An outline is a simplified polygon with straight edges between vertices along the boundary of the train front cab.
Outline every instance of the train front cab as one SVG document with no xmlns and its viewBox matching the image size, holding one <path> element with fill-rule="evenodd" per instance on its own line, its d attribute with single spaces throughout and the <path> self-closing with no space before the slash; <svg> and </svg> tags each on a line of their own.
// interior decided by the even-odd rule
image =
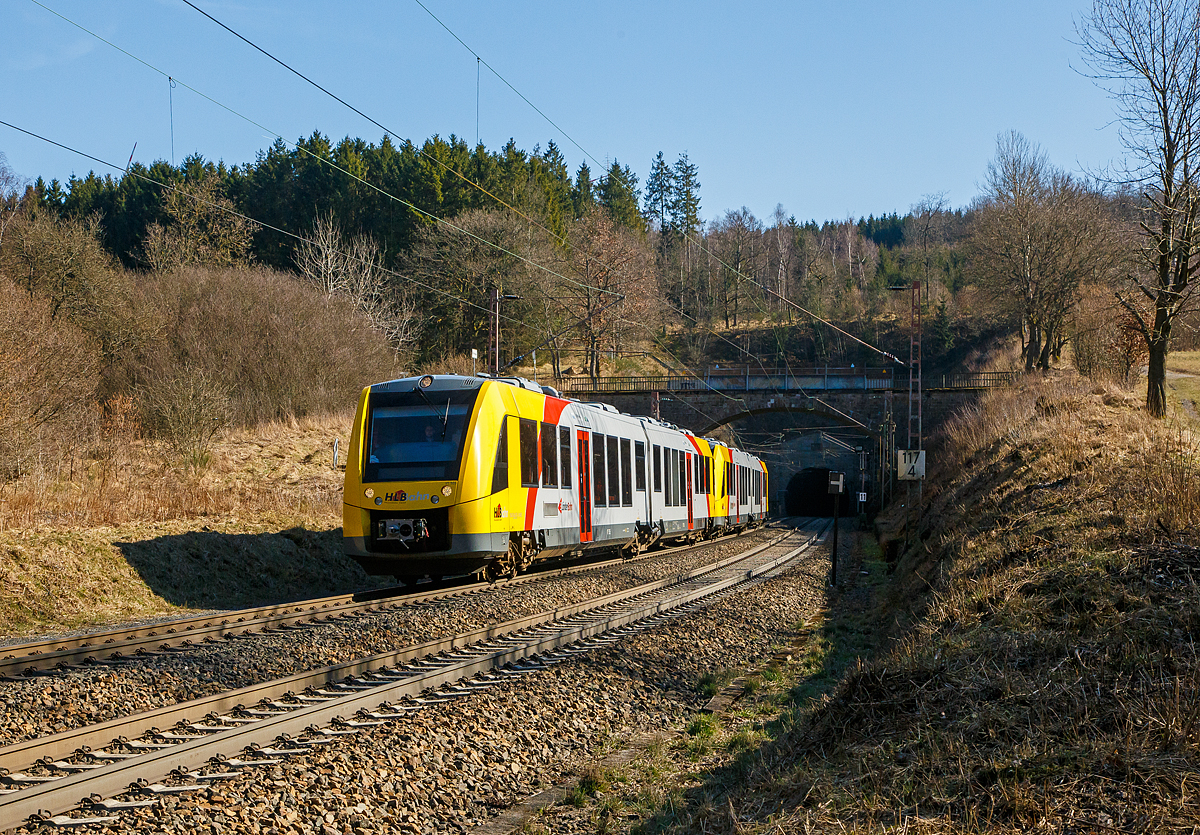
<svg viewBox="0 0 1200 835">
<path fill-rule="evenodd" d="M 484 566 L 499 551 L 507 550 L 507 535 L 494 533 L 488 511 L 498 421 L 484 379 L 428 376 L 393 381 L 368 387 L 361 394 L 349 448 L 344 493 L 343 535 L 345 551 L 370 574 L 391 574 L 403 579 L 431 575 L 470 573 Z"/>
</svg>

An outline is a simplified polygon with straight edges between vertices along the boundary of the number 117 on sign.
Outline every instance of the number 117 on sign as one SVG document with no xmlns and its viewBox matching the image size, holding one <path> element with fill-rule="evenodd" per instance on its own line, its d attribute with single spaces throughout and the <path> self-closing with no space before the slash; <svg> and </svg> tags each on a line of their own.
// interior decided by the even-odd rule
<svg viewBox="0 0 1200 835">
<path fill-rule="evenodd" d="M 897 476 L 898 480 L 923 480 L 925 476 L 925 469 L 926 459 L 924 450 L 897 450 L 898 459 Z"/>
</svg>

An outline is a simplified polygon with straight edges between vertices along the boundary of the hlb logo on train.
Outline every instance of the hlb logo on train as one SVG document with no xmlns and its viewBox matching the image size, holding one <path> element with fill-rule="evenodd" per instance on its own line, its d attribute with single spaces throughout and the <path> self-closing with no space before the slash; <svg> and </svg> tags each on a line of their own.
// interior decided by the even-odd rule
<svg viewBox="0 0 1200 835">
<path fill-rule="evenodd" d="M 420 501 L 430 499 L 430 495 L 425 493 L 408 494 L 403 490 L 385 494 L 386 501 L 393 502 Z"/>
</svg>

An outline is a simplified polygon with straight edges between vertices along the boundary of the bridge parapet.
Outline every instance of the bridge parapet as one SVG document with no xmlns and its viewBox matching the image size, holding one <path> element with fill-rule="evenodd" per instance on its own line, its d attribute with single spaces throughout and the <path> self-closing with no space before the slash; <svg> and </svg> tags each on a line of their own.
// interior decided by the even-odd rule
<svg viewBox="0 0 1200 835">
<path fill-rule="evenodd" d="M 598 395 L 607 393 L 737 391 L 801 392 L 812 391 L 909 391 L 907 373 L 892 374 L 888 369 L 859 370 L 849 369 L 821 369 L 798 371 L 779 370 L 765 371 L 721 369 L 717 372 L 703 375 L 656 375 L 586 378 L 563 378 L 556 381 L 556 387 L 566 395 Z M 925 376 L 923 390 L 971 390 L 1010 386 L 1016 382 L 1017 372 L 976 372 L 955 374 Z"/>
</svg>

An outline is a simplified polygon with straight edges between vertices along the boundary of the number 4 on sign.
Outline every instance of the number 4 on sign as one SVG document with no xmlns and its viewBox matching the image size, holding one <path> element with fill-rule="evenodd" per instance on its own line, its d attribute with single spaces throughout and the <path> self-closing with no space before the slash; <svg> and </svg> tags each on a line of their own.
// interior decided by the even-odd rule
<svg viewBox="0 0 1200 835">
<path fill-rule="evenodd" d="M 924 450 L 898 450 L 897 476 L 898 480 L 923 480 L 925 476 L 925 469 L 926 459 Z"/>
</svg>

